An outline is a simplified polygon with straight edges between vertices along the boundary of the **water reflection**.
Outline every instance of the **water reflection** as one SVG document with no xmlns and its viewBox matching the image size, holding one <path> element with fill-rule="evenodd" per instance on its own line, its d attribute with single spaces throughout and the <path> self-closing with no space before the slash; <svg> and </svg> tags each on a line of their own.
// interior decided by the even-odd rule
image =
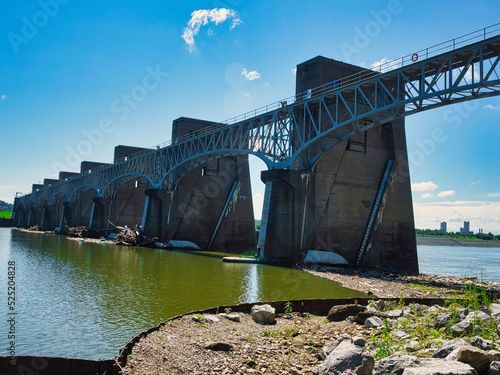
<svg viewBox="0 0 500 375">
<path fill-rule="evenodd" d="M 65 356 L 94 359 L 114 357 L 125 342 L 141 331 L 175 315 L 219 305 L 229 305 L 246 302 L 311 298 L 327 298 L 355 296 L 360 294 L 342 288 L 327 280 L 318 278 L 301 271 L 255 264 L 235 264 L 223 263 L 220 259 L 190 254 L 152 249 L 83 243 L 68 240 L 61 236 L 26 233 L 8 229 L 0 229 L 0 282 L 6 286 L 6 265 L 8 259 L 15 259 L 18 271 L 17 278 L 18 294 L 17 355 Z M 0 355 L 5 355 L 7 340 L 4 334 L 0 339 Z M 0 288 L 0 300 L 6 301 L 6 288 Z M 6 323 L 0 320 L 0 331 L 6 332 Z M 6 304 L 1 304 L 0 313 L 5 316 Z"/>
<path fill-rule="evenodd" d="M 246 275 L 242 283 L 245 288 L 245 292 L 242 297 L 241 302 L 254 302 L 259 301 L 259 284 L 257 268 L 258 264 L 250 264 L 246 267 Z"/>
</svg>

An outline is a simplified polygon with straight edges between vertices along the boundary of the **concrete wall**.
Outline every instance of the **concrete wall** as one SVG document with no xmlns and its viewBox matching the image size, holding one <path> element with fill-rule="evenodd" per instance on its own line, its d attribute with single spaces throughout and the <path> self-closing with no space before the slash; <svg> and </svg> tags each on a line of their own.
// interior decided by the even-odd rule
<svg viewBox="0 0 500 375">
<path fill-rule="evenodd" d="M 377 222 L 372 231 L 367 251 L 362 264 L 418 273 L 418 267 L 409 174 L 402 175 L 397 171 L 408 171 L 408 165 L 404 121 L 402 119 L 369 130 L 341 143 L 324 153 L 312 170 L 307 170 L 299 161 L 294 171 L 269 171 L 262 174 L 262 181 L 271 181 L 273 186 L 265 244 L 265 256 L 271 260 L 290 262 L 301 262 L 308 250 L 322 250 L 335 252 L 342 256 L 351 264 L 355 263 L 387 162 L 391 159 L 395 162 Z M 322 57 L 318 57 L 297 66 L 297 93 L 358 73 L 364 69 Z M 319 146 L 313 146 L 312 151 L 319 151 Z"/>
<path fill-rule="evenodd" d="M 113 198 L 108 201 L 107 211 L 109 215 L 109 221 L 116 225 L 132 227 L 136 225 L 139 226 L 142 224 L 146 195 L 145 190 L 151 187 L 144 178 L 135 178 L 119 185 L 113 196 Z M 104 228 L 109 228 L 108 222 L 108 217 L 104 221 Z"/>
<path fill-rule="evenodd" d="M 209 161 L 198 167 L 191 170 L 187 175 L 182 178 L 172 196 L 169 219 L 167 230 L 167 239 L 192 241 L 203 249 L 207 249 L 228 198 L 230 201 L 210 250 L 237 253 L 256 249 L 254 217 L 247 155 L 235 157 L 226 157 Z M 236 182 L 235 188 L 230 198 L 231 190 Z"/>
<path fill-rule="evenodd" d="M 194 136 L 196 132 L 196 134 L 201 134 L 207 129 L 215 124 L 214 122 L 196 119 L 184 117 L 181 117 L 173 121 L 172 128 L 172 139 L 174 143 L 177 140 L 182 137 L 189 136 Z"/>
<path fill-rule="evenodd" d="M 80 174 L 87 174 L 89 171 L 90 170 L 102 167 L 103 166 L 110 165 L 110 164 L 98 162 L 84 161 L 81 162 L 80 170 Z"/>
<path fill-rule="evenodd" d="M 121 145 L 119 145 L 115 147 L 114 152 L 114 164 L 118 161 L 122 161 L 125 157 L 133 156 L 134 154 L 147 152 L 151 151 L 151 149 L 138 147 Z"/>
<path fill-rule="evenodd" d="M 71 172 L 62 171 L 60 172 L 59 173 L 59 181 L 62 182 L 73 177 L 75 177 L 80 175 L 79 173 Z"/>
<path fill-rule="evenodd" d="M 178 181 L 176 185 L 169 188 L 165 186 L 161 189 L 149 189 L 144 192 L 147 196 L 146 209 L 147 214 L 144 223 L 144 232 L 150 236 L 158 236 L 162 241 L 175 240 L 182 240 L 194 242 L 204 250 L 208 248 L 219 220 L 222 215 L 222 220 L 209 250 L 237 253 L 256 249 L 255 228 L 251 188 L 247 155 L 241 155 L 236 157 L 224 157 L 207 161 L 192 169 Z M 172 134 L 174 139 L 201 131 L 214 123 L 211 122 L 187 118 L 180 118 L 174 121 Z M 224 213 L 224 208 L 229 199 L 229 205 Z M 234 184 L 234 191 L 230 194 Z"/>
</svg>

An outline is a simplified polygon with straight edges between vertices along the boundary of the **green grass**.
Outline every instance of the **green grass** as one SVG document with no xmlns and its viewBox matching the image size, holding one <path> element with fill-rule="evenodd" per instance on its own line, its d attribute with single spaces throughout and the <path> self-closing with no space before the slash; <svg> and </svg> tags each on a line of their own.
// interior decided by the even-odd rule
<svg viewBox="0 0 500 375">
<path fill-rule="evenodd" d="M 0 218 L 5 218 L 10 219 L 12 218 L 12 214 L 14 213 L 10 212 L 0 212 Z"/>
</svg>

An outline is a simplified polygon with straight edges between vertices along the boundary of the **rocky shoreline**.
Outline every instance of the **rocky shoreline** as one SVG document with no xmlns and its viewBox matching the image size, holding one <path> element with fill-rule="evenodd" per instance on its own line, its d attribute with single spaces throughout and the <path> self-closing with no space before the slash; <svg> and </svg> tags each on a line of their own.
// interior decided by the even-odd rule
<svg viewBox="0 0 500 375">
<path fill-rule="evenodd" d="M 293 312 L 293 306 L 285 305 L 286 312 L 278 313 L 269 305 L 254 305 L 249 313 L 190 314 L 168 321 L 157 330 L 142 337 L 129 354 L 122 372 L 127 375 L 150 374 L 242 374 L 329 375 L 353 374 L 364 375 L 421 375 L 426 374 L 495 375 L 500 373 L 500 354 L 497 350 L 500 346 L 500 304 L 490 303 L 486 306 L 476 305 L 477 299 L 469 299 L 474 304 L 467 308 L 457 302 L 444 306 L 437 305 L 429 306 L 417 303 L 405 304 L 404 300 L 386 301 L 373 299 L 365 306 L 357 304 L 333 306 L 326 317 L 305 313 Z"/>
<path fill-rule="evenodd" d="M 380 270 L 368 270 L 330 267 L 317 267 L 312 266 L 302 268 L 305 272 L 340 283 L 344 287 L 365 293 L 380 298 L 427 298 L 432 297 L 451 298 L 458 293 L 463 291 L 467 286 L 474 284 L 481 284 L 484 289 L 490 291 L 495 295 L 500 296 L 500 283 L 495 283 L 481 282 L 474 278 L 463 278 L 451 276 L 440 276 L 423 274 L 415 275 L 403 275 Z"/>
</svg>

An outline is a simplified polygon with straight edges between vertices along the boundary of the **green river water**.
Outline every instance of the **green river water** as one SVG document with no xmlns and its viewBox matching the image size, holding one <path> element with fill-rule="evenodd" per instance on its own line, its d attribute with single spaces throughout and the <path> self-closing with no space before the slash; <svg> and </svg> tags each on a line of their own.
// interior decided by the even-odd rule
<svg viewBox="0 0 500 375">
<path fill-rule="evenodd" d="M 9 327 L 7 321 L 9 311 L 8 300 L 8 261 L 15 262 L 16 355 L 65 356 L 84 359 L 113 358 L 129 339 L 140 332 L 178 314 L 220 305 L 230 305 L 247 302 L 317 298 L 337 298 L 356 297 L 362 294 L 341 287 L 335 283 L 298 270 L 264 265 L 224 263 L 220 258 L 204 256 L 192 253 L 71 241 L 62 236 L 22 232 L 14 229 L 0 228 L 0 335 L 0 355 L 7 355 Z"/>
</svg>

